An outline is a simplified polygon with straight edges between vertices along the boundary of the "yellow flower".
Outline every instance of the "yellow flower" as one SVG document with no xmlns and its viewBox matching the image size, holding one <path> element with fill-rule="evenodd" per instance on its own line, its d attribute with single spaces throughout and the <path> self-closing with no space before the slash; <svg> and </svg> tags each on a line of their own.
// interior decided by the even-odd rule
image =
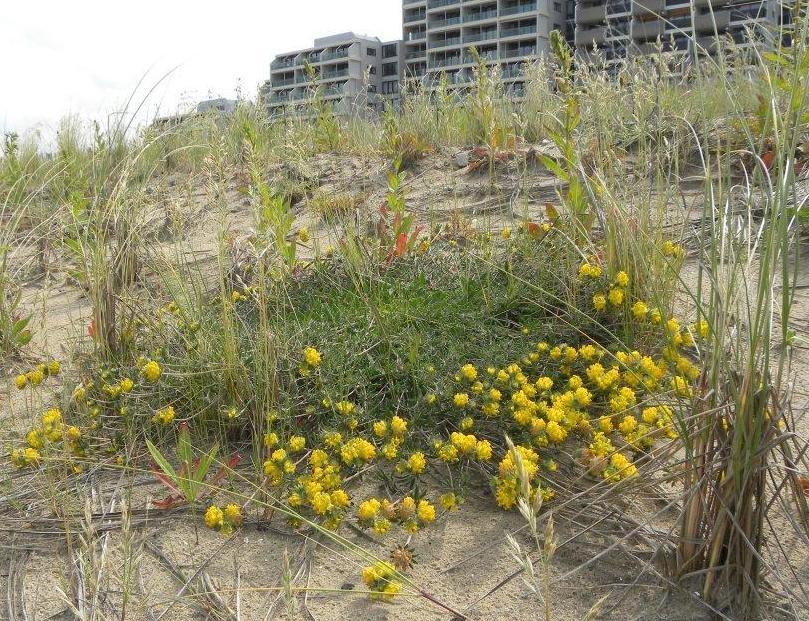
<svg viewBox="0 0 809 621">
<path fill-rule="evenodd" d="M 317 492 L 311 499 L 310 503 L 314 512 L 319 515 L 323 515 L 329 512 L 333 507 L 330 494 L 323 492 Z"/>
<path fill-rule="evenodd" d="M 373 423 L 373 432 L 378 438 L 382 438 L 386 436 L 388 429 L 387 421 L 381 420 Z"/>
<path fill-rule="evenodd" d="M 487 461 L 491 459 L 492 455 L 492 448 L 490 443 L 486 440 L 479 440 L 476 444 L 476 455 L 479 460 L 483 461 Z"/>
<path fill-rule="evenodd" d="M 359 506 L 357 510 L 357 515 L 360 520 L 365 521 L 369 521 L 375 517 L 381 508 L 381 504 L 379 500 L 375 498 L 370 498 L 370 499 L 363 501 Z"/>
<path fill-rule="evenodd" d="M 269 432 L 264 435 L 264 444 L 266 448 L 274 448 L 278 444 L 279 440 L 278 435 L 274 432 Z"/>
<path fill-rule="evenodd" d="M 474 418 L 466 416 L 460 421 L 459 426 L 462 431 L 469 431 L 474 425 Z"/>
<path fill-rule="evenodd" d="M 631 433 L 637 429 L 638 425 L 637 421 L 635 417 L 631 415 L 625 415 L 621 421 L 618 426 L 619 429 L 623 435 L 627 435 Z"/>
<path fill-rule="evenodd" d="M 149 383 L 154 383 L 162 376 L 162 370 L 159 364 L 152 360 L 148 360 L 141 368 L 141 374 Z"/>
<path fill-rule="evenodd" d="M 479 374 L 473 364 L 466 364 L 461 368 L 460 373 L 467 381 L 472 382 L 476 380 Z"/>
<path fill-rule="evenodd" d="M 283 448 L 278 448 L 271 453 L 270 459 L 274 462 L 278 463 L 279 462 L 283 462 L 287 457 L 287 453 Z"/>
<path fill-rule="evenodd" d="M 425 400 L 428 405 L 432 405 L 436 402 L 437 398 L 435 394 L 431 393 L 430 393 L 425 396 Z"/>
<path fill-rule="evenodd" d="M 60 373 L 61 367 L 60 362 L 56 360 L 52 360 L 47 363 L 46 368 L 48 376 L 56 376 Z"/>
<path fill-rule="evenodd" d="M 350 496 L 345 490 L 341 489 L 336 489 L 331 492 L 330 497 L 332 504 L 337 507 L 342 508 L 348 507 L 350 504 Z"/>
<path fill-rule="evenodd" d="M 339 414 L 347 416 L 352 414 L 356 409 L 356 405 L 351 402 L 346 400 L 342 400 L 335 404 L 335 409 Z"/>
<path fill-rule="evenodd" d="M 422 499 L 418 504 L 417 515 L 420 521 L 424 523 L 429 523 L 435 520 L 436 514 L 436 510 L 434 506 L 426 500 Z"/>
<path fill-rule="evenodd" d="M 224 515 L 222 510 L 217 505 L 211 505 L 206 511 L 204 518 L 205 524 L 208 528 L 215 529 L 222 527 L 224 524 Z"/>
<path fill-rule="evenodd" d="M 310 237 L 309 233 L 308 228 L 304 227 L 301 227 L 298 232 L 298 239 L 303 243 L 304 243 L 308 242 Z"/>
<path fill-rule="evenodd" d="M 631 309 L 632 313 L 636 320 L 641 320 L 645 319 L 648 313 L 648 307 L 643 301 L 637 300 L 633 305 Z"/>
<path fill-rule="evenodd" d="M 502 238 L 502 239 L 507 240 L 511 237 L 512 231 L 511 227 L 506 227 L 501 230 L 500 234 Z"/>
<path fill-rule="evenodd" d="M 606 297 L 602 294 L 595 294 L 592 299 L 594 308 L 598 311 L 603 311 L 606 307 Z"/>
<path fill-rule="evenodd" d="M 626 288 L 629 284 L 630 279 L 626 272 L 620 270 L 615 278 L 615 283 L 622 288 Z"/>
<path fill-rule="evenodd" d="M 291 436 L 288 442 L 288 447 L 291 453 L 296 453 L 302 451 L 305 447 L 306 441 L 304 437 L 300 436 Z"/>
<path fill-rule="evenodd" d="M 238 526 L 242 525 L 243 517 L 241 508 L 238 504 L 233 503 L 226 505 L 223 512 L 225 521 L 234 526 Z"/>
<path fill-rule="evenodd" d="M 129 378 L 123 378 L 119 383 L 119 387 L 122 393 L 127 393 L 131 392 L 134 386 L 134 382 Z"/>
<path fill-rule="evenodd" d="M 44 378 L 44 372 L 41 368 L 37 367 L 27 373 L 27 381 L 35 386 L 37 386 L 41 384 Z"/>
<path fill-rule="evenodd" d="M 15 385 L 18 390 L 23 390 L 27 386 L 28 382 L 26 375 L 20 374 L 15 377 Z"/>
<path fill-rule="evenodd" d="M 158 422 L 163 425 L 168 425 L 175 419 L 176 413 L 173 406 L 167 406 L 162 408 L 155 413 L 154 418 L 155 422 Z"/>
<path fill-rule="evenodd" d="M 407 429 L 407 421 L 400 417 L 395 414 L 391 419 L 390 423 L 390 427 L 391 431 L 394 435 L 398 437 L 402 436 L 406 433 Z"/>
<path fill-rule="evenodd" d="M 440 496 L 439 501 L 443 508 L 448 511 L 452 511 L 456 509 L 458 504 L 458 501 L 455 493 L 450 492 Z"/>
<path fill-rule="evenodd" d="M 469 397 L 467 393 L 456 393 L 453 398 L 453 402 L 457 407 L 462 408 L 466 407 L 469 402 Z"/>
<path fill-rule="evenodd" d="M 610 304 L 616 307 L 620 306 L 624 300 L 624 292 L 621 288 L 615 287 L 610 290 L 608 296 Z"/>
<path fill-rule="evenodd" d="M 315 347 L 307 346 L 303 351 L 305 361 L 307 365 L 314 368 L 318 367 L 321 363 L 321 354 Z"/>
<path fill-rule="evenodd" d="M 426 460 L 423 452 L 415 452 L 408 458 L 407 467 L 410 472 L 414 474 L 419 474 L 423 473 L 426 467 Z"/>
<path fill-rule="evenodd" d="M 545 430 L 548 438 L 551 442 L 556 443 L 560 443 L 567 437 L 567 433 L 564 428 L 555 421 L 550 421 L 552 422 L 547 423 Z"/>
</svg>

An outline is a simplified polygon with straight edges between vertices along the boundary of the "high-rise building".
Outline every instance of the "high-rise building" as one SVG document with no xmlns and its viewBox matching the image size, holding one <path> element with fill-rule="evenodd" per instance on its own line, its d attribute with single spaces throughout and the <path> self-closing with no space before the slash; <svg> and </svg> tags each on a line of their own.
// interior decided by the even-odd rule
<svg viewBox="0 0 809 621">
<path fill-rule="evenodd" d="M 349 32 L 314 40 L 313 47 L 277 55 L 270 65 L 270 79 L 262 86 L 261 93 L 265 109 L 271 115 L 277 114 L 289 106 L 303 103 L 318 91 L 323 100 L 334 102 L 336 111 L 344 113 L 356 111 L 357 107 L 379 107 L 387 100 L 394 100 L 398 98 L 401 70 L 400 55 L 401 45 L 399 41 L 384 43 L 378 39 L 358 35 Z"/>
<path fill-rule="evenodd" d="M 789 11 L 777 0 L 576 0 L 574 42 L 581 57 L 597 49 L 608 62 L 632 55 L 649 53 L 659 49 L 677 54 L 711 53 L 719 37 L 730 38 L 741 47 L 753 45 L 757 39 L 766 39 L 773 36 L 774 29 L 789 19 Z"/>
<path fill-rule="evenodd" d="M 659 49 L 682 54 L 711 51 L 719 35 L 730 37 L 740 45 L 752 45 L 751 38 L 789 20 L 789 12 L 780 0 L 402 0 L 402 40 L 384 43 L 378 39 L 345 33 L 315 40 L 314 47 L 278 55 L 270 66 L 270 78 L 260 90 L 269 115 L 310 98 L 316 86 L 324 99 L 335 102 L 335 111 L 344 113 L 371 108 L 379 110 L 388 102 L 397 103 L 404 80 L 417 80 L 430 89 L 442 80 L 452 89 L 465 89 L 471 84 L 476 59 L 472 47 L 486 65 L 499 69 L 508 94 L 518 98 L 524 92 L 525 66 L 548 51 L 551 31 L 561 31 L 583 60 L 595 49 L 609 62 Z"/>
<path fill-rule="evenodd" d="M 475 48 L 482 60 L 489 66 L 499 66 L 508 91 L 518 97 L 524 89 L 524 68 L 526 63 L 547 52 L 551 30 L 558 30 L 564 33 L 566 29 L 568 0 L 403 0 L 403 33 L 405 77 L 425 78 L 428 85 L 433 84 L 443 75 L 449 85 L 462 88 L 472 80 L 472 69 L 477 62 L 470 48 Z"/>
</svg>

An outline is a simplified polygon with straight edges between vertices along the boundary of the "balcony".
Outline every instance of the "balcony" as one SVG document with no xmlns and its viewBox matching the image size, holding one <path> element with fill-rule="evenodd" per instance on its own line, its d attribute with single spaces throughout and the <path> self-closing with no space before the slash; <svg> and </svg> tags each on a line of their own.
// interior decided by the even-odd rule
<svg viewBox="0 0 809 621">
<path fill-rule="evenodd" d="M 634 20 L 631 24 L 630 33 L 632 38 L 634 39 L 643 41 L 653 39 L 663 35 L 664 31 L 664 21 L 655 19 L 650 21 L 640 21 Z"/>
<path fill-rule="evenodd" d="M 488 51 L 479 53 L 480 60 L 485 62 L 498 60 L 498 55 L 496 50 L 492 50 Z M 463 64 L 472 64 L 478 62 L 472 55 L 467 53 L 463 58 Z"/>
<path fill-rule="evenodd" d="M 707 13 L 693 16 L 693 27 L 695 32 L 700 33 L 720 33 L 728 27 L 730 20 L 730 10 L 725 10 L 721 11 L 714 11 L 713 14 Z"/>
<path fill-rule="evenodd" d="M 528 46 L 512 49 L 508 49 L 501 52 L 500 57 L 502 59 L 511 58 L 515 58 L 527 56 L 533 56 L 537 54 L 537 50 L 536 46 Z"/>
<path fill-rule="evenodd" d="M 462 23 L 461 22 L 461 17 L 459 16 L 435 20 L 430 23 L 430 27 L 435 29 L 442 28 Z"/>
<path fill-rule="evenodd" d="M 461 44 L 461 36 L 456 36 L 458 37 L 453 37 L 442 40 L 437 40 L 433 41 L 431 45 L 431 49 L 439 49 L 443 48 L 456 46 Z"/>
<path fill-rule="evenodd" d="M 595 44 L 597 45 L 605 42 L 607 34 L 607 28 L 603 26 L 599 27 L 587 29 L 576 28 L 575 32 L 574 41 L 576 46 L 590 48 Z"/>
<path fill-rule="evenodd" d="M 272 87 L 274 88 L 281 87 L 291 85 L 295 83 L 295 78 L 287 78 L 280 80 L 272 80 Z"/>
<path fill-rule="evenodd" d="M 537 5 L 534 1 L 530 3 L 527 3 L 514 5 L 509 7 L 505 7 L 500 10 L 500 16 L 503 17 L 526 12 L 537 11 Z"/>
<path fill-rule="evenodd" d="M 426 18 L 426 11 L 419 11 L 419 12 L 408 14 L 403 14 L 403 23 L 411 23 L 420 21 L 424 21 Z"/>
<path fill-rule="evenodd" d="M 634 0 L 632 3 L 632 16 L 656 15 L 660 15 L 664 12 L 665 6 L 665 0 Z"/>
<path fill-rule="evenodd" d="M 407 36 L 405 37 L 405 41 L 416 41 L 423 40 L 427 37 L 426 31 L 419 31 L 415 32 L 407 33 Z"/>
<path fill-rule="evenodd" d="M 344 58 L 348 58 L 348 49 L 342 49 L 329 52 L 324 52 L 320 54 L 319 61 L 313 61 L 316 62 L 326 62 L 332 60 Z"/>
<path fill-rule="evenodd" d="M 336 71 L 323 71 L 320 77 L 320 80 L 328 80 L 340 78 L 349 76 L 349 71 L 348 68 Z"/>
<path fill-rule="evenodd" d="M 501 38 L 505 38 L 524 35 L 529 34 L 534 34 L 538 31 L 536 25 L 530 25 L 532 26 L 527 26 L 512 28 L 501 29 L 500 34 Z"/>
<path fill-rule="evenodd" d="M 434 59 L 429 62 L 429 68 L 438 68 L 459 65 L 461 64 L 461 55 L 439 59 Z"/>
<path fill-rule="evenodd" d="M 271 69 L 276 70 L 274 69 L 278 69 L 289 68 L 295 66 L 296 62 L 294 58 L 289 58 L 287 59 L 276 59 L 271 62 Z"/>
<path fill-rule="evenodd" d="M 428 4 L 428 8 L 431 9 L 452 5 L 460 5 L 462 0 L 430 0 Z"/>
<path fill-rule="evenodd" d="M 603 22 L 606 18 L 606 5 L 601 5 L 585 7 L 578 5 L 575 9 L 575 24 L 595 24 Z"/>
<path fill-rule="evenodd" d="M 483 41 L 490 40 L 498 38 L 498 33 L 496 29 L 484 32 L 468 34 L 464 36 L 464 43 L 473 43 L 479 41 Z"/>
<path fill-rule="evenodd" d="M 503 68 L 501 73 L 502 79 L 506 80 L 510 79 L 519 78 L 523 77 L 525 75 L 524 66 L 508 66 Z"/>
<path fill-rule="evenodd" d="M 492 9 L 470 13 L 464 16 L 463 21 L 465 23 L 470 23 L 487 20 L 494 19 L 498 18 L 498 12 L 496 8 Z"/>
<path fill-rule="evenodd" d="M 419 58 L 423 58 L 427 55 L 426 49 L 414 50 L 416 51 L 406 52 L 405 59 L 409 60 Z"/>
</svg>

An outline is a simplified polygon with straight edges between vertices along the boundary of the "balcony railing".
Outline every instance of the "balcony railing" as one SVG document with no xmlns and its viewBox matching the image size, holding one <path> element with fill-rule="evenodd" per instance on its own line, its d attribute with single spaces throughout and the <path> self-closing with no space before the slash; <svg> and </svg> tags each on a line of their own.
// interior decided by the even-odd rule
<svg viewBox="0 0 809 621">
<path fill-rule="evenodd" d="M 406 59 L 422 58 L 426 56 L 427 52 L 426 53 L 426 49 L 422 50 L 418 50 L 410 52 L 408 52 L 405 56 Z"/>
<path fill-rule="evenodd" d="M 278 69 L 291 67 L 295 66 L 296 62 L 294 58 L 289 59 L 277 59 L 271 62 L 271 69 Z"/>
<path fill-rule="evenodd" d="M 430 0 L 427 6 L 431 9 L 454 4 L 460 4 L 460 0 Z"/>
<path fill-rule="evenodd" d="M 491 31 L 477 33 L 466 35 L 464 37 L 464 42 L 469 43 L 495 39 L 499 36 L 496 29 Z"/>
<path fill-rule="evenodd" d="M 463 23 L 470 23 L 480 21 L 498 17 L 498 12 L 496 8 L 495 9 L 491 9 L 474 13 L 467 14 L 463 19 Z"/>
<path fill-rule="evenodd" d="M 329 52 L 325 52 L 321 53 L 319 58 L 319 62 L 325 62 L 331 60 L 344 58 L 348 57 L 348 49 L 342 49 Z"/>
<path fill-rule="evenodd" d="M 431 48 L 436 49 L 455 46 L 461 44 L 461 36 L 456 36 L 458 37 L 453 37 L 435 41 L 432 43 Z"/>
<path fill-rule="evenodd" d="M 434 28 L 439 28 L 462 23 L 461 22 L 461 17 L 457 16 L 433 21 L 430 25 Z"/>
<path fill-rule="evenodd" d="M 494 50 L 483 52 L 479 54 L 480 59 L 484 61 L 494 61 L 498 59 L 498 53 Z M 463 64 L 470 64 L 478 62 L 471 54 L 465 54 Z"/>
<path fill-rule="evenodd" d="M 432 69 L 433 68 L 438 68 L 457 65 L 461 64 L 461 55 L 456 55 L 458 56 L 454 56 L 438 59 L 433 59 L 428 62 L 428 67 Z"/>
<path fill-rule="evenodd" d="M 275 87 L 280 87 L 294 84 L 296 79 L 292 78 L 286 78 L 288 79 L 278 80 L 273 80 L 272 82 L 272 86 Z"/>
<path fill-rule="evenodd" d="M 426 38 L 426 31 L 420 31 L 416 32 L 412 32 L 407 34 L 406 41 L 413 41 L 422 40 Z"/>
<path fill-rule="evenodd" d="M 500 58 L 510 58 L 536 55 L 537 51 L 536 46 L 528 46 L 509 50 L 505 50 L 500 54 Z"/>
<path fill-rule="evenodd" d="M 526 12 L 533 11 L 537 11 L 537 4 L 534 2 L 530 3 L 519 4 L 509 7 L 505 7 L 500 10 L 500 16 L 506 16 Z"/>
<path fill-rule="evenodd" d="M 326 80 L 343 77 L 348 77 L 349 73 L 348 69 L 341 69 L 343 70 L 324 72 L 321 75 L 321 80 Z"/>
<path fill-rule="evenodd" d="M 535 24 L 530 26 L 526 26 L 514 28 L 510 28 L 502 29 L 500 35 L 502 38 L 522 35 L 524 34 L 537 33 L 537 28 Z"/>
<path fill-rule="evenodd" d="M 403 19 L 404 23 L 409 23 L 413 22 L 422 21 L 426 19 L 426 12 L 421 11 L 416 13 L 410 14 L 404 14 Z"/>
</svg>

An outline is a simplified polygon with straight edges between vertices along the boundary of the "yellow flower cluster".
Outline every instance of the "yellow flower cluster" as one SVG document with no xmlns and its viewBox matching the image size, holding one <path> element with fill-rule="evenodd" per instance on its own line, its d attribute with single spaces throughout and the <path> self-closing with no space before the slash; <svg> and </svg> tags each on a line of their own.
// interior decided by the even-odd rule
<svg viewBox="0 0 809 621">
<path fill-rule="evenodd" d="M 51 451 L 61 449 L 76 457 L 85 457 L 85 448 L 81 431 L 77 426 L 64 424 L 62 411 L 56 407 L 44 412 L 40 419 L 40 424 L 29 430 L 25 437 L 25 446 L 21 448 L 16 448 L 11 451 L 11 461 L 17 467 L 37 466 L 41 460 L 43 451 L 47 450 Z M 76 472 L 80 471 L 81 467 L 77 464 L 72 467 Z"/>
<path fill-rule="evenodd" d="M 242 509 L 238 504 L 232 503 L 222 507 L 212 505 L 208 507 L 205 513 L 204 518 L 205 525 L 209 528 L 220 532 L 226 535 L 232 533 L 234 528 L 241 526 L 243 519 Z"/>
<path fill-rule="evenodd" d="M 303 362 L 299 368 L 299 372 L 301 376 L 305 377 L 309 375 L 311 371 L 316 369 L 321 365 L 322 357 L 321 353 L 315 348 L 311 346 L 306 346 L 303 351 Z"/>
<path fill-rule="evenodd" d="M 158 381 L 163 373 L 161 367 L 155 360 L 142 360 L 139 366 L 139 371 L 142 377 L 149 383 L 154 383 Z"/>
<path fill-rule="evenodd" d="M 398 575 L 393 565 L 387 562 L 381 561 L 363 569 L 362 574 L 363 581 L 371 592 L 371 597 L 375 599 L 392 600 L 402 589 L 402 583 L 395 577 Z"/>
<path fill-rule="evenodd" d="M 387 499 L 369 498 L 360 503 L 356 513 L 359 524 L 364 528 L 370 528 L 378 535 L 385 535 L 394 523 L 399 524 L 406 532 L 414 533 L 436 519 L 436 510 L 434 505 L 424 498 L 417 500 L 411 496 L 407 496 L 394 503 Z"/>
<path fill-rule="evenodd" d="M 23 390 L 27 387 L 35 387 L 40 385 L 48 377 L 53 377 L 58 376 L 61 370 L 61 366 L 59 362 L 54 359 L 46 363 L 41 363 L 25 373 L 22 373 L 16 376 L 14 381 L 15 385 L 18 390 Z"/>
<path fill-rule="evenodd" d="M 165 407 L 158 410 L 153 417 L 153 421 L 165 426 L 171 424 L 175 418 L 176 414 L 175 409 L 170 405 Z"/>
</svg>

